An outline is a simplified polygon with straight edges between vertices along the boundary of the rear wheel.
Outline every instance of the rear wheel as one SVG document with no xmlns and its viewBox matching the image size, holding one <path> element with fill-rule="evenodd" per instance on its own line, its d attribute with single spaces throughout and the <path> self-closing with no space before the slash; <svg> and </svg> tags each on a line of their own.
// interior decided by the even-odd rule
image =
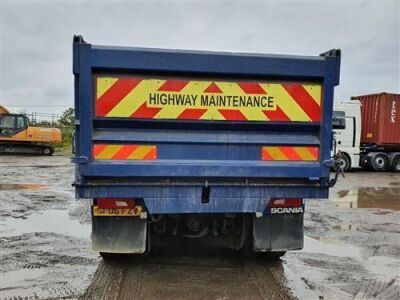
<svg viewBox="0 0 400 300">
<path fill-rule="evenodd" d="M 253 225 L 252 218 L 248 216 L 247 216 L 244 221 L 245 221 L 245 226 L 243 234 L 244 242 L 241 250 L 244 257 L 254 257 L 258 256 L 258 252 L 255 252 L 254 249 L 253 229 Z"/>
<path fill-rule="evenodd" d="M 372 163 L 371 161 L 372 166 L 375 171 L 384 171 L 388 169 L 388 166 L 389 162 L 387 156 L 384 154 L 378 154 L 372 157 Z"/>
<path fill-rule="evenodd" d="M 392 163 L 392 170 L 395 172 L 400 172 L 400 156 L 396 156 L 398 157 L 395 157 Z"/>
</svg>

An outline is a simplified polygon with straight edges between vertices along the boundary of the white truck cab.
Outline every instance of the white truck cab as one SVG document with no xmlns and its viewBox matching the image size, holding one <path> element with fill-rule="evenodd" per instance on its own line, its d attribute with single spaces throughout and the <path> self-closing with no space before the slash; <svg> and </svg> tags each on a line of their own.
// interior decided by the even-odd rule
<svg viewBox="0 0 400 300">
<path fill-rule="evenodd" d="M 334 134 L 336 142 L 336 152 L 340 150 L 343 155 L 340 160 L 340 164 L 343 170 L 346 171 L 352 168 L 360 167 L 360 147 L 361 125 L 361 111 L 360 102 L 355 100 L 345 102 L 338 102 L 334 104 L 333 119 L 342 124 L 343 129 L 334 129 Z"/>
</svg>

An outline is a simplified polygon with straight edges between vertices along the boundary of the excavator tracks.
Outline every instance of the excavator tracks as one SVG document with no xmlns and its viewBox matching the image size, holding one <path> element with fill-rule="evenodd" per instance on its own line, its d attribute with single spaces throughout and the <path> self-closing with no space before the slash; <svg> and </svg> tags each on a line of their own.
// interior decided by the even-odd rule
<svg viewBox="0 0 400 300">
<path fill-rule="evenodd" d="M 20 154 L 41 155 L 52 155 L 54 152 L 54 148 L 50 146 L 34 145 L 24 145 L 4 144 L 0 144 L 0 155 L 7 155 Z"/>
</svg>

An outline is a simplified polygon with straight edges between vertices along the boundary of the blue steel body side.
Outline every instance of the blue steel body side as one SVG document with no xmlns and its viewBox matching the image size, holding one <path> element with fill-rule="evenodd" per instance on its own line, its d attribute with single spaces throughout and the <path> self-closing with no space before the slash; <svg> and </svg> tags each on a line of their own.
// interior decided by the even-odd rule
<svg viewBox="0 0 400 300">
<path fill-rule="evenodd" d="M 327 69 L 326 59 L 322 57 L 310 57 L 275 55 L 247 54 L 242 54 L 194 51 L 184 51 L 153 49 L 107 47 L 91 46 L 91 64 L 93 68 L 103 69 L 126 70 L 131 70 L 147 72 L 160 72 L 190 74 L 202 74 L 222 76 L 227 76 L 232 75 L 247 78 L 250 76 L 255 77 L 274 76 L 291 78 L 312 79 L 318 79 L 326 77 L 331 70 Z"/>
<path fill-rule="evenodd" d="M 158 160 L 156 161 L 131 161 L 127 163 L 123 161 L 114 161 L 107 163 L 98 162 L 81 164 L 79 170 L 85 176 L 99 176 L 120 178 L 125 177 L 131 177 L 133 173 L 137 177 L 150 177 L 149 174 L 157 174 L 157 177 L 162 177 L 189 178 L 193 177 L 252 178 L 322 178 L 323 172 L 319 163 L 291 163 L 290 165 L 284 162 L 277 163 L 273 162 L 266 162 L 262 164 L 250 161 L 236 161 L 232 162 L 222 161 L 209 161 L 205 160 L 199 161 L 195 161 L 189 160 L 182 162 L 182 160 Z M 299 171 L 293 173 L 296 169 L 301 170 L 301 175 Z"/>
<path fill-rule="evenodd" d="M 256 132 L 236 132 L 220 131 L 216 133 L 201 131 L 180 132 L 177 136 L 176 131 L 170 130 L 163 130 L 161 134 L 159 130 L 150 129 L 144 130 L 131 129 L 129 132 L 117 130 L 100 130 L 93 133 L 93 141 L 99 142 L 120 143 L 128 142 L 151 143 L 163 143 L 180 144 L 184 139 L 185 143 L 198 145 L 207 144 L 227 144 L 229 143 L 249 145 L 295 145 L 299 146 L 304 145 L 315 146 L 319 146 L 319 138 L 317 134 L 313 135 L 299 132 L 295 135 L 282 132 L 278 133 Z"/>
<path fill-rule="evenodd" d="M 128 198 L 133 197 L 143 198 L 151 212 L 166 213 L 197 212 L 233 212 L 262 211 L 269 198 L 282 197 L 327 198 L 328 194 L 329 167 L 325 162 L 330 160 L 331 124 L 334 86 L 338 84 L 340 57 L 308 57 L 272 55 L 219 53 L 152 49 L 106 47 L 74 42 L 74 53 L 73 70 L 75 78 L 76 134 L 76 194 L 81 198 L 116 197 Z M 323 83 L 323 103 L 322 112 L 323 120 L 320 125 L 315 123 L 259 124 L 253 129 L 231 122 L 187 122 L 187 128 L 200 126 L 201 130 L 182 130 L 182 123 L 170 121 L 160 122 L 153 120 L 127 120 L 111 119 L 103 120 L 94 118 L 94 74 L 119 74 L 164 76 L 222 78 L 270 80 L 280 80 L 296 82 L 314 81 Z M 128 143 L 157 144 L 160 152 L 160 159 L 153 161 L 93 161 L 92 156 L 93 141 L 100 143 Z M 293 163 L 277 162 L 264 162 L 257 159 L 257 147 L 276 144 L 320 146 L 320 160 L 316 162 Z M 176 178 L 182 181 L 201 178 L 206 184 L 213 179 L 226 179 L 225 185 L 211 188 L 210 205 L 200 204 L 202 187 L 189 184 L 178 187 L 165 184 L 165 178 Z M 230 185 L 230 180 L 302 179 L 308 181 L 302 185 L 249 186 L 245 184 L 241 187 Z M 142 186 L 139 182 L 134 183 L 137 178 L 152 180 L 153 186 Z M 168 128 L 159 132 L 151 126 L 161 126 L 168 123 Z M 181 148 L 189 151 L 197 159 L 190 159 L 190 155 L 183 155 Z M 119 181 L 128 178 L 134 179 L 130 184 L 123 184 Z M 212 156 L 205 152 L 216 153 L 219 146 L 222 152 Z M 101 180 L 101 184 L 91 182 L 93 178 Z"/>
</svg>

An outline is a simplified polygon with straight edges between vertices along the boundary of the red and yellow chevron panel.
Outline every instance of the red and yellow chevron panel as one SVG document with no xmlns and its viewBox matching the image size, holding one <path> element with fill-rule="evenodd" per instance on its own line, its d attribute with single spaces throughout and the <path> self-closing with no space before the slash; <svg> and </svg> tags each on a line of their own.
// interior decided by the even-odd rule
<svg viewBox="0 0 400 300">
<path fill-rule="evenodd" d="M 262 149 L 262 160 L 271 161 L 319 161 L 319 147 L 291 146 L 263 146 Z"/>
<path fill-rule="evenodd" d="M 93 158 L 96 160 L 153 160 L 157 159 L 157 147 L 152 145 L 131 145 L 103 144 L 94 144 L 93 149 Z"/>
<path fill-rule="evenodd" d="M 321 109 L 322 87 L 320 83 L 284 83 L 190 80 L 139 78 L 141 77 L 96 77 L 95 108 L 95 116 L 109 118 L 167 119 L 192 120 L 244 121 L 305 122 L 321 122 Z"/>
</svg>

